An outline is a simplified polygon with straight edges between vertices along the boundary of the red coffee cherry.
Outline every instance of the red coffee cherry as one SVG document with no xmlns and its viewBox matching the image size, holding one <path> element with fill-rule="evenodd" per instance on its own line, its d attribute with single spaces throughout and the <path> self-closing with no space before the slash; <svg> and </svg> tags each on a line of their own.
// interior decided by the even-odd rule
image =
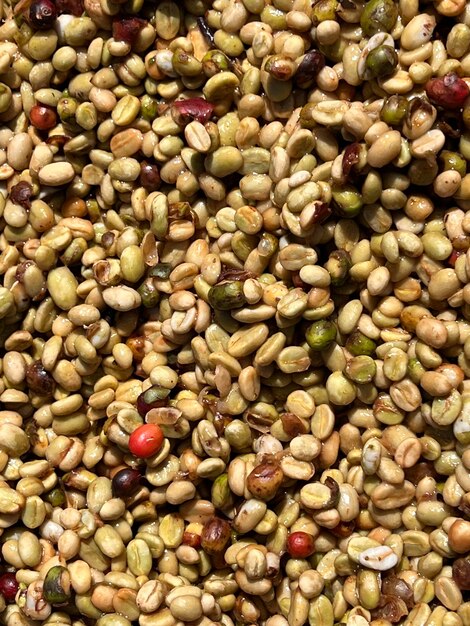
<svg viewBox="0 0 470 626">
<path fill-rule="evenodd" d="M 287 539 L 287 550 L 292 558 L 306 558 L 314 553 L 314 540 L 312 535 L 302 531 L 298 531 L 290 534 Z"/>
<path fill-rule="evenodd" d="M 426 85 L 426 92 L 429 98 L 433 103 L 448 109 L 457 109 L 462 107 L 466 99 L 470 93 L 470 89 L 466 82 L 459 77 L 456 73 L 450 73 L 444 76 L 431 79 Z"/>
<path fill-rule="evenodd" d="M 131 453 L 140 458 L 147 458 L 157 453 L 161 447 L 164 437 L 162 430 L 157 424 L 144 424 L 133 431 L 129 439 L 129 449 Z"/>
</svg>

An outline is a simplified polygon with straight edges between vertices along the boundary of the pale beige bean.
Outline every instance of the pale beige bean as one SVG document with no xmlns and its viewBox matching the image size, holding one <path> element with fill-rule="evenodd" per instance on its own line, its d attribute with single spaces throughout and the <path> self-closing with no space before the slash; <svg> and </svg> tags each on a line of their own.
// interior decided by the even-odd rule
<svg viewBox="0 0 470 626">
<path fill-rule="evenodd" d="M 75 175 L 74 169 L 70 163 L 64 162 L 55 162 L 43 166 L 39 171 L 39 179 L 42 184 L 50 186 L 60 186 L 68 183 L 72 181 Z"/>
<path fill-rule="evenodd" d="M 369 148 L 367 154 L 367 162 L 373 167 L 383 167 L 395 159 L 400 154 L 401 148 L 401 134 L 397 131 L 388 131 L 375 140 L 373 144 Z"/>
</svg>

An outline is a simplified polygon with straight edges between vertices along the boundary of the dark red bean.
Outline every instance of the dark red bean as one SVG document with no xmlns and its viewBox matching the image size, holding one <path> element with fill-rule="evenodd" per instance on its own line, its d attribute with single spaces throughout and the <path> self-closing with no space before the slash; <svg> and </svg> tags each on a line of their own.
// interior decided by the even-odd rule
<svg viewBox="0 0 470 626">
<path fill-rule="evenodd" d="M 16 579 L 15 573 L 11 572 L 7 572 L 0 576 L 0 592 L 3 596 L 6 602 L 11 603 L 15 602 L 15 597 L 19 587 L 18 583 Z"/>
<path fill-rule="evenodd" d="M 48 30 L 52 27 L 57 17 L 58 13 L 56 6 L 51 0 L 39 0 L 32 3 L 27 15 L 27 19 L 33 27 L 39 30 Z"/>
<path fill-rule="evenodd" d="M 143 417 L 152 409 L 166 406 L 170 390 L 157 386 L 153 386 L 148 389 L 139 395 L 137 399 L 137 409 L 140 415 Z"/>
<path fill-rule="evenodd" d="M 146 20 L 135 17 L 131 17 L 129 18 L 117 19 L 113 21 L 112 29 L 113 37 L 116 41 L 122 41 L 131 45 L 133 45 L 143 27 L 147 24 Z"/>
<path fill-rule="evenodd" d="M 141 484 L 141 475 L 139 471 L 131 468 L 126 468 L 117 472 L 112 479 L 112 490 L 114 495 L 119 498 L 124 497 L 128 497 L 137 492 Z"/>
<path fill-rule="evenodd" d="M 54 127 L 57 123 L 57 115 L 56 111 L 52 108 L 42 104 L 38 104 L 33 106 L 30 113 L 30 120 L 33 126 L 40 130 L 49 130 Z"/>
<path fill-rule="evenodd" d="M 466 99 L 470 93 L 470 89 L 465 81 L 460 78 L 456 73 L 450 73 L 444 76 L 431 79 L 426 85 L 426 92 L 429 98 L 433 103 L 448 109 L 457 109 L 462 107 Z"/>
<path fill-rule="evenodd" d="M 51 396 L 55 387 L 55 383 L 50 373 L 46 371 L 41 361 L 37 360 L 27 367 L 26 372 L 26 383 L 31 391 L 40 396 Z"/>
<path fill-rule="evenodd" d="M 159 189 L 161 184 L 161 180 L 158 168 L 156 164 L 152 164 L 144 160 L 141 164 L 141 169 L 139 181 L 141 186 L 150 191 L 154 191 Z"/>
<path fill-rule="evenodd" d="M 13 186 L 10 191 L 10 200 L 15 204 L 17 204 L 28 210 L 30 209 L 31 205 L 30 198 L 32 194 L 32 186 L 26 181 L 21 181 Z"/>
<path fill-rule="evenodd" d="M 316 78 L 318 73 L 325 65 L 325 58 L 323 54 L 316 50 L 310 50 L 305 55 L 299 65 L 295 74 L 294 80 L 297 86 L 304 88 L 313 83 Z"/>
<path fill-rule="evenodd" d="M 181 100 L 173 102 L 171 111 L 173 119 L 179 124 L 185 124 L 195 120 L 203 124 L 209 121 L 212 116 L 215 106 L 202 98 L 197 97 L 184 100 Z"/>
</svg>

